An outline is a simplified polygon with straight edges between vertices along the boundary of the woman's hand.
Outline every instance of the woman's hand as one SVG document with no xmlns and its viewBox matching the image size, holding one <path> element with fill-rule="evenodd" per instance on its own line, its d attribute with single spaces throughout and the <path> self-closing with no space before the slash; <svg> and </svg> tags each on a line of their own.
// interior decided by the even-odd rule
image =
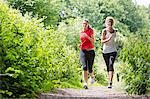
<svg viewBox="0 0 150 99">
<path fill-rule="evenodd" d="M 83 36 L 89 39 L 92 43 L 93 45 L 95 41 L 95 39 L 93 33 L 90 38 L 90 36 L 89 36 L 85 33 L 83 33 Z"/>
<path fill-rule="evenodd" d="M 90 37 L 85 33 L 82 34 L 82 35 L 87 38 Z"/>
<path fill-rule="evenodd" d="M 112 37 L 113 34 L 109 34 L 111 35 L 106 39 L 106 30 L 103 30 L 102 33 L 101 42 L 104 43 L 108 42 Z"/>
<path fill-rule="evenodd" d="M 77 47 L 80 48 L 81 48 L 81 44 L 78 44 Z"/>
</svg>

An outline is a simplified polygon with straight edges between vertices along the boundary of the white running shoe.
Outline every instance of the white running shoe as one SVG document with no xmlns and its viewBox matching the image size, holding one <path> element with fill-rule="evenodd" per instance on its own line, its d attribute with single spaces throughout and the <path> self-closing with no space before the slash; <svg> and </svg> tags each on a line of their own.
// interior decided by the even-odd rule
<svg viewBox="0 0 150 99">
<path fill-rule="evenodd" d="M 87 83 L 84 83 L 83 87 L 84 89 L 88 89 L 88 87 Z"/>
<path fill-rule="evenodd" d="M 112 87 L 112 82 L 110 82 L 108 86 L 109 89 L 113 88 Z"/>
<path fill-rule="evenodd" d="M 90 80 L 90 83 L 93 84 L 94 84 L 94 76 L 93 78 L 91 76 Z"/>
</svg>

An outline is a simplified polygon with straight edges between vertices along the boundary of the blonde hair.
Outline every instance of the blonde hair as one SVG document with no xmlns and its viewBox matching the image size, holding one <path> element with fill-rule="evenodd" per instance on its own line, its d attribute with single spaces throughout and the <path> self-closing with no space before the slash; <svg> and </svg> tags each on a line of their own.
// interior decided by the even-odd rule
<svg viewBox="0 0 150 99">
<path fill-rule="evenodd" d="M 114 21 L 113 17 L 109 16 L 108 16 L 105 21 L 106 23 L 106 21 L 110 21 L 111 23 L 111 27 L 114 23 Z"/>
</svg>

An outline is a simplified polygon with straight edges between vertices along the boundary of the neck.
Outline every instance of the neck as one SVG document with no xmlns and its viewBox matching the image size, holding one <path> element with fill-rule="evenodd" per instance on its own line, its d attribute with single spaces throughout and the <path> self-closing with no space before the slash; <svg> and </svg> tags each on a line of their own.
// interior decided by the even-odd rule
<svg viewBox="0 0 150 99">
<path fill-rule="evenodd" d="M 85 26 L 84 31 L 88 30 L 88 27 L 86 27 Z"/>
<path fill-rule="evenodd" d="M 108 27 L 110 28 L 107 28 L 107 32 L 108 30 L 110 33 L 114 33 L 112 32 L 114 31 L 112 27 Z"/>
</svg>

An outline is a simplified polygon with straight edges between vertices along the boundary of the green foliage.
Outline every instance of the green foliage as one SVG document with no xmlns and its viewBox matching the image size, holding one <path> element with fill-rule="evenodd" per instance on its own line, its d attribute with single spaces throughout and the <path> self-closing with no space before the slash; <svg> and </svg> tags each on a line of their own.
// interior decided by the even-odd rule
<svg viewBox="0 0 150 99">
<path fill-rule="evenodd" d="M 144 33 L 141 34 L 143 34 L 142 36 L 140 35 L 131 36 L 129 37 L 127 42 L 125 42 L 124 46 L 121 52 L 120 58 L 125 62 L 127 63 L 127 65 L 122 67 L 121 73 L 122 71 L 122 76 L 126 84 L 126 91 L 131 94 L 133 93 L 136 94 L 145 94 L 148 89 L 150 86 L 150 57 L 149 38 L 148 34 Z"/>
<path fill-rule="evenodd" d="M 107 84 L 106 75 L 102 73 L 101 74 L 98 70 L 98 66 L 94 65 L 94 69 L 95 81 L 100 84 L 106 86 Z"/>
<path fill-rule="evenodd" d="M 63 22 L 62 22 L 59 24 L 57 32 L 61 32 L 64 33 L 65 36 L 67 41 L 67 43 L 66 41 L 67 45 L 72 46 L 74 49 L 79 51 L 79 47 L 78 44 L 80 44 L 80 38 L 79 40 L 80 36 L 79 38 L 80 34 L 80 33 L 82 30 L 82 23 L 83 19 L 79 18 L 74 19 L 72 18 L 70 19 L 68 19 Z"/>
<path fill-rule="evenodd" d="M 113 17 L 121 23 L 125 25 L 129 28 L 130 32 L 135 32 L 139 30 L 137 29 L 144 28 L 144 25 L 146 25 L 145 20 L 146 19 L 145 15 L 147 12 L 143 14 L 142 15 L 143 11 L 140 10 L 132 1 L 133 0 L 89 0 L 88 2 L 85 0 L 68 0 L 63 2 L 66 2 L 65 8 L 64 8 L 66 13 L 66 17 L 70 18 L 71 17 L 76 18 L 74 17 L 80 17 L 89 19 L 92 26 L 93 27 L 96 29 L 100 30 L 104 27 L 103 22 L 104 24 L 104 20 L 107 16 L 111 16 Z"/>
<path fill-rule="evenodd" d="M 121 22 L 127 25 L 130 31 L 133 32 L 135 32 L 139 29 L 137 28 L 141 28 L 143 24 L 141 21 L 142 21 L 142 17 L 139 15 L 138 10 L 136 6 L 132 1 L 133 0 L 122 0 L 124 1 L 120 0 L 119 0 L 118 4 L 122 6 L 123 10 L 123 15 L 125 16 L 120 18 L 120 22 Z"/>
<path fill-rule="evenodd" d="M 0 67 L 1 73 L 4 74 L 9 73 L 13 75 L 11 76 L 3 77 L 1 81 L 2 85 L 0 91 L 4 98 L 5 97 L 12 97 L 10 98 L 24 97 L 28 98 L 35 97 L 37 93 L 42 92 L 48 91 L 56 87 L 62 87 L 64 86 L 63 82 L 67 82 L 69 79 L 73 80 L 67 83 L 71 84 L 75 84 L 70 82 L 75 82 L 79 83 L 79 77 L 78 72 L 80 68 L 78 68 L 78 57 L 75 50 L 70 47 L 66 46 L 66 41 L 64 33 L 59 33 L 50 28 L 45 29 L 41 19 L 39 20 L 36 18 L 31 18 L 29 15 L 25 14 L 24 17 L 16 10 L 9 9 L 1 0 L 0 3 L 0 40 Z M 76 84 L 77 87 L 79 87 L 79 84 Z"/>
<path fill-rule="evenodd" d="M 31 15 L 34 16 L 38 15 L 41 18 L 45 17 L 44 18 L 44 22 L 46 26 L 51 25 L 57 26 L 59 23 L 57 23 L 68 18 L 76 18 L 78 17 L 85 18 L 89 19 L 92 26 L 92 27 L 96 27 L 94 28 L 100 30 L 104 27 L 103 22 L 104 24 L 104 20 L 107 16 L 111 16 L 113 17 L 121 23 L 126 25 L 129 28 L 130 32 L 137 32 L 139 29 L 144 28 L 147 23 L 146 19 L 147 19 L 146 13 L 148 14 L 148 18 L 149 16 L 148 11 L 149 13 L 149 8 L 143 8 L 144 10 L 142 11 L 140 7 L 134 4 L 132 0 L 89 0 L 88 2 L 85 0 L 40 0 L 6 0 L 11 7 L 15 8 L 20 10 L 23 15 L 27 12 L 31 12 Z"/>
<path fill-rule="evenodd" d="M 89 19 L 91 25 L 95 30 L 96 41 L 95 46 L 97 51 L 101 52 L 101 46 L 100 40 L 101 32 L 104 27 L 104 19 L 108 16 L 112 16 L 117 21 L 115 26 L 118 30 L 117 43 L 119 51 L 121 51 L 120 58 L 128 64 L 121 70 L 122 74 L 127 86 L 125 90 L 129 93 L 133 93 L 144 94 L 150 86 L 149 83 L 150 83 L 149 78 L 150 72 L 149 68 L 150 64 L 149 49 L 149 38 L 148 34 L 150 29 L 150 5 L 148 8 L 135 5 L 131 0 L 63 0 L 5 0 L 10 7 L 20 10 L 20 12 L 8 8 L 1 0 L 0 4 L 0 65 L 1 73 L 13 74 L 13 75 L 2 78 L 2 87 L 0 91 L 4 97 L 34 97 L 37 93 L 50 90 L 56 87 L 76 87 L 81 86 L 79 81 L 80 77 L 81 68 L 79 68 L 78 45 L 80 43 L 79 36 L 82 27 L 80 22 L 85 18 Z M 96 79 L 98 81 L 103 78 L 103 74 L 98 74 L 95 69 Z M 137 36 L 129 36 L 134 33 Z M 54 26 L 56 30 L 50 27 Z"/>
<path fill-rule="evenodd" d="M 54 26 L 57 25 L 60 20 L 60 18 L 59 14 L 62 7 L 62 5 L 61 0 L 43 0 L 45 1 L 41 0 L 6 0 L 11 7 L 17 9 L 21 10 L 20 11 L 23 15 L 27 12 L 31 12 L 30 13 L 34 18 L 34 16 L 38 16 L 39 18 L 43 18 L 44 16 L 44 21 L 43 19 L 45 26 L 52 25 Z"/>
<path fill-rule="evenodd" d="M 92 27 L 95 27 L 99 29 L 102 29 L 103 25 L 102 23 L 103 19 L 103 16 L 105 15 L 101 14 L 100 15 L 101 10 L 100 6 L 102 5 L 99 2 L 99 0 L 98 1 L 96 0 L 89 0 L 88 2 L 85 0 L 71 0 L 67 1 L 63 1 L 66 2 L 66 6 L 65 4 L 64 10 L 66 13 L 66 17 L 68 18 L 72 17 L 70 18 L 74 18 L 79 17 L 89 19 L 90 23 Z"/>
</svg>

